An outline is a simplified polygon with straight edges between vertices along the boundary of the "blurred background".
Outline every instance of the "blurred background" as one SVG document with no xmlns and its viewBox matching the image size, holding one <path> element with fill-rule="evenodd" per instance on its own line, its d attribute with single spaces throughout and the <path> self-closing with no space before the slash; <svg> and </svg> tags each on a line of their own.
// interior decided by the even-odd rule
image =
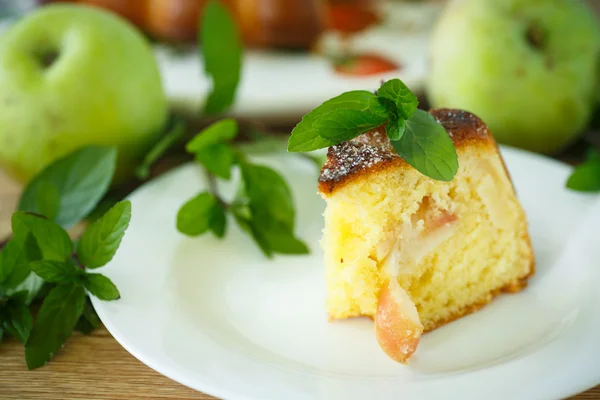
<svg viewBox="0 0 600 400">
<path fill-rule="evenodd" d="M 499 143 L 553 156 L 574 164 L 580 161 L 588 147 L 600 144 L 596 129 L 600 82 L 600 0 L 222 0 L 239 24 L 245 49 L 241 82 L 230 114 L 247 121 L 252 127 L 286 136 L 303 115 L 328 99 L 348 90 L 376 90 L 383 79 L 400 78 L 419 95 L 421 108 L 440 107 L 462 108 L 477 114 L 488 124 Z M 185 119 L 191 132 L 208 123 L 201 111 L 212 84 L 203 72 L 203 61 L 198 51 L 199 20 L 207 0 L 0 0 L 0 92 L 5 91 L 5 105 L 24 97 L 28 100 L 0 112 L 0 166 L 14 179 L 23 183 L 45 164 L 81 143 L 113 142 L 138 160 L 157 138 L 156 130 L 163 132 L 168 117 L 158 118 L 162 112 Z M 23 22 L 54 2 L 90 6 L 116 14 L 145 38 L 151 46 L 152 60 L 144 59 L 143 63 L 155 63 L 160 75 L 160 93 L 150 84 L 142 84 L 131 70 L 149 73 L 138 59 L 119 55 L 120 26 L 106 27 L 105 37 L 112 35 L 114 49 L 102 49 L 93 31 L 103 32 L 91 22 L 89 30 L 68 29 L 78 24 L 78 15 L 58 21 L 46 20 Z M 55 36 L 65 52 L 78 46 L 98 47 L 92 54 L 99 70 L 86 75 L 66 71 L 61 83 L 37 92 L 21 80 L 30 66 L 16 62 L 17 54 L 38 46 L 46 49 Z M 98 81 L 118 87 L 120 109 L 110 113 L 94 108 L 101 99 Z M 77 100 L 77 107 L 60 107 L 53 119 L 35 116 L 48 114 L 39 99 L 50 97 L 55 105 Z M 62 134 L 54 122 L 68 120 L 77 131 L 57 140 Z M 24 136 L 45 146 L 46 152 L 25 152 L 26 142 Z M 163 112 L 152 96 L 165 96 L 168 111 Z M 78 88 L 76 95 L 64 89 L 70 85 Z M 81 114 L 97 114 L 85 120 Z M 120 114 L 136 115 L 128 120 Z M 39 118 L 34 127 L 30 118 Z"/>
</svg>

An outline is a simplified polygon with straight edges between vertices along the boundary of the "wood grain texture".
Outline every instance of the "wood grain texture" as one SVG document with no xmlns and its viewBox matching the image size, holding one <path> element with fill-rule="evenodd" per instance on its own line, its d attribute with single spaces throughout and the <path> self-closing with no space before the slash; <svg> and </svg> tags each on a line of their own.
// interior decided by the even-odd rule
<svg viewBox="0 0 600 400">
<path fill-rule="evenodd" d="M 14 339 L 6 339 L 0 345 L 0 400 L 94 400 L 98 399 L 107 400 L 208 400 L 214 398 L 183 386 L 155 372 L 130 355 L 103 327 L 87 336 L 75 333 L 50 364 L 40 369 L 29 372 L 25 366 L 23 346 Z M 5 177 L 0 170 L 0 237 L 4 237 L 10 230 L 10 218 L 19 194 L 19 187 Z M 600 386 L 572 398 L 579 400 L 600 399 Z"/>
</svg>

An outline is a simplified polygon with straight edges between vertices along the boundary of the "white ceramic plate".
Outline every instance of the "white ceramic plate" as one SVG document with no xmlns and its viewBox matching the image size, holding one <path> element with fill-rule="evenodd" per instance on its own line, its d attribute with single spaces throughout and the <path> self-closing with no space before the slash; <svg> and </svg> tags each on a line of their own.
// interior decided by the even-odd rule
<svg viewBox="0 0 600 400">
<path fill-rule="evenodd" d="M 324 203 L 316 193 L 317 168 L 304 159 L 289 154 L 267 155 L 256 160 L 277 168 L 292 185 L 298 209 L 298 233 L 313 248 L 310 256 L 277 257 L 269 262 L 231 220 L 226 240 L 220 241 L 209 235 L 189 240 L 174 229 L 177 208 L 204 187 L 201 171 L 194 165 L 183 166 L 146 185 L 132 195 L 133 219 L 117 255 L 104 272 L 118 284 L 123 298 L 115 302 L 93 302 L 110 333 L 130 352 L 153 369 L 189 387 L 224 399 L 420 399 L 443 398 L 478 399 L 540 399 L 561 398 L 600 384 L 600 302 L 597 234 L 600 206 L 594 197 L 566 191 L 563 186 L 570 168 L 554 161 L 512 149 L 502 148 L 529 220 L 539 268 L 527 291 L 514 295 L 505 295 L 478 312 L 425 335 L 409 367 L 390 361 L 378 347 L 370 320 L 357 320 L 329 323 L 325 314 L 322 254 L 318 244 L 321 234 Z M 231 193 L 230 185 L 222 185 L 223 193 Z"/>
</svg>

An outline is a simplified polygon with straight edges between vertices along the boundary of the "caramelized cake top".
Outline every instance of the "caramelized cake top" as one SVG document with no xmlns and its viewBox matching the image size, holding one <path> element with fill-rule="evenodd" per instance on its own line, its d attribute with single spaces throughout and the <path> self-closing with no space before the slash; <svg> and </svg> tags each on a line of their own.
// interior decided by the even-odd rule
<svg viewBox="0 0 600 400">
<path fill-rule="evenodd" d="M 329 194 L 355 178 L 364 175 L 368 172 L 373 172 L 391 165 L 410 167 L 404 160 L 400 158 L 394 149 L 382 126 L 376 130 L 365 133 L 349 141 L 332 146 L 328 149 L 327 160 L 322 168 L 319 180 L 319 191 L 323 194 Z M 482 120 L 473 114 L 466 111 L 454 109 L 435 109 L 428 111 L 447 131 L 457 149 L 468 146 L 478 144 L 495 144 L 487 127 Z"/>
</svg>

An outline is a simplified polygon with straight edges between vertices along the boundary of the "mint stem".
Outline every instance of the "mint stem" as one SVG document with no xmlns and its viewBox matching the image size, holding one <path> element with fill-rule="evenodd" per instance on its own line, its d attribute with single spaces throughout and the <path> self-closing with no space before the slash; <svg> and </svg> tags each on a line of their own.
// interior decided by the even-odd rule
<svg viewBox="0 0 600 400">
<path fill-rule="evenodd" d="M 216 176 L 211 173 L 207 170 L 205 168 L 205 174 L 208 182 L 209 190 L 210 194 L 215 198 L 224 209 L 229 209 L 231 205 L 224 201 L 220 196 L 218 192 L 217 185 Z"/>
</svg>

